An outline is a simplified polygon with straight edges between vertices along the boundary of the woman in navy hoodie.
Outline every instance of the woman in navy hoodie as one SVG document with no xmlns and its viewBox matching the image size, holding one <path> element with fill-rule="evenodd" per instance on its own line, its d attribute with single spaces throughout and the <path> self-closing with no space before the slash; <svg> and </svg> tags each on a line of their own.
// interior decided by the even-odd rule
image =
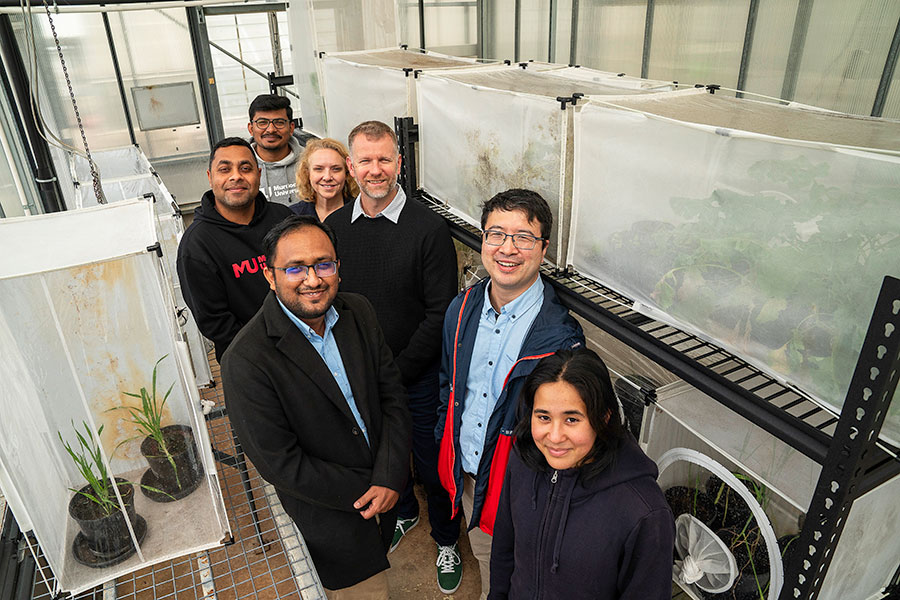
<svg viewBox="0 0 900 600">
<path fill-rule="evenodd" d="M 674 533 L 674 518 L 656 481 L 658 470 L 623 427 L 607 367 L 593 351 L 581 349 L 560 351 L 542 360 L 529 376 L 520 398 L 520 419 L 515 432 L 517 441 L 510 460 L 494 529 L 491 556 L 491 586 L 489 600 L 581 599 L 602 600 L 659 600 L 671 598 Z"/>
</svg>

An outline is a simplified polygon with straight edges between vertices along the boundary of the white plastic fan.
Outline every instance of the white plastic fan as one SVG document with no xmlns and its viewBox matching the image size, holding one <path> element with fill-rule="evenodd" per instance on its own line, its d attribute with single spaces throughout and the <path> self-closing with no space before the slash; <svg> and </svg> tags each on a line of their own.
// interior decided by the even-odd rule
<svg viewBox="0 0 900 600">
<path fill-rule="evenodd" d="M 706 592 L 717 593 L 731 589 L 738 572 L 735 558 L 725 543 L 700 520 L 689 514 L 682 514 L 675 520 L 675 549 L 681 560 L 675 560 L 674 573 L 681 583 L 695 586 Z"/>
</svg>

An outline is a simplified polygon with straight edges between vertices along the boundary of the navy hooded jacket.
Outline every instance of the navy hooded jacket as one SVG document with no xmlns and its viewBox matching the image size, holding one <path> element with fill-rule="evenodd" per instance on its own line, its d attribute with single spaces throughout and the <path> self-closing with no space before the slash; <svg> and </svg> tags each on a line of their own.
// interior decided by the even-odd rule
<svg viewBox="0 0 900 600">
<path fill-rule="evenodd" d="M 511 599 L 516 600 L 668 600 L 671 596 L 674 535 L 674 517 L 656 481 L 658 474 L 656 464 L 643 453 L 629 435 L 622 443 L 613 464 L 598 475 L 584 482 L 578 468 L 538 473 L 526 466 L 516 451 L 512 454 L 494 528 L 491 556 L 491 584 L 489 600 Z"/>
</svg>

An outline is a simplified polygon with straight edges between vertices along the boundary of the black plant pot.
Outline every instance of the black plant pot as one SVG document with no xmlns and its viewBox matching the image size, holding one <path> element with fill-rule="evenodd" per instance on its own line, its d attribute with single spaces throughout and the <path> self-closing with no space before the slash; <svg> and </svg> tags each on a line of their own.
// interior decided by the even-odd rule
<svg viewBox="0 0 900 600">
<path fill-rule="evenodd" d="M 150 499 L 159 502 L 167 502 L 177 500 L 185 497 L 197 489 L 201 483 L 204 472 L 199 453 L 196 446 L 191 428 L 183 425 L 172 425 L 162 428 L 163 438 L 175 465 L 174 470 L 172 464 L 153 438 L 146 436 L 141 445 L 141 452 L 151 468 L 141 477 L 142 492 Z M 156 492 L 148 488 L 155 488 L 163 493 Z"/>
<path fill-rule="evenodd" d="M 70 516 L 77 522 L 81 530 L 73 542 L 72 549 L 77 561 L 88 566 L 98 568 L 114 565 L 127 559 L 136 552 L 126 521 L 126 515 L 134 530 L 139 544 L 143 539 L 147 528 L 145 520 L 136 514 L 134 506 L 134 487 L 122 478 L 115 478 L 116 482 L 125 507 L 125 513 L 118 509 L 109 514 L 105 514 L 99 505 L 79 493 L 70 500 L 68 508 Z M 92 493 L 90 485 L 80 488 L 82 492 Z"/>
</svg>

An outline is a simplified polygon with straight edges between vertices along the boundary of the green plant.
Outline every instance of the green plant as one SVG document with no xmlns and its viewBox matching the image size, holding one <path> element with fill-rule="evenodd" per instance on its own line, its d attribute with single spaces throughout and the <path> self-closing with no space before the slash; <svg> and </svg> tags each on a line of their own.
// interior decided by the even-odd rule
<svg viewBox="0 0 900 600">
<path fill-rule="evenodd" d="M 142 387 L 139 393 L 123 392 L 124 395 L 142 400 L 140 407 L 126 406 L 115 407 L 109 410 L 127 410 L 131 416 L 130 422 L 135 425 L 138 430 L 143 436 L 152 438 L 156 443 L 159 450 L 171 465 L 176 478 L 176 483 L 180 487 L 178 472 L 174 459 L 169 449 L 164 436 L 162 424 L 163 410 L 176 382 L 173 382 L 160 400 L 157 394 L 157 376 L 159 364 L 169 355 L 165 355 L 156 362 L 152 372 L 150 392 L 146 387 Z M 131 441 L 140 436 L 136 436 L 122 441 L 119 446 Z"/>
<path fill-rule="evenodd" d="M 85 435 L 78 431 L 73 422 L 73 427 L 80 446 L 78 450 L 73 449 L 70 444 L 63 439 L 61 433 L 57 432 L 60 440 L 69 455 L 78 467 L 80 473 L 91 488 L 91 493 L 74 488 L 68 489 L 87 498 L 101 507 L 105 515 L 109 515 L 115 510 L 119 509 L 101 453 L 99 443 L 95 440 L 87 423 L 83 422 Z M 102 434 L 103 425 L 97 431 L 97 438 Z"/>
</svg>

